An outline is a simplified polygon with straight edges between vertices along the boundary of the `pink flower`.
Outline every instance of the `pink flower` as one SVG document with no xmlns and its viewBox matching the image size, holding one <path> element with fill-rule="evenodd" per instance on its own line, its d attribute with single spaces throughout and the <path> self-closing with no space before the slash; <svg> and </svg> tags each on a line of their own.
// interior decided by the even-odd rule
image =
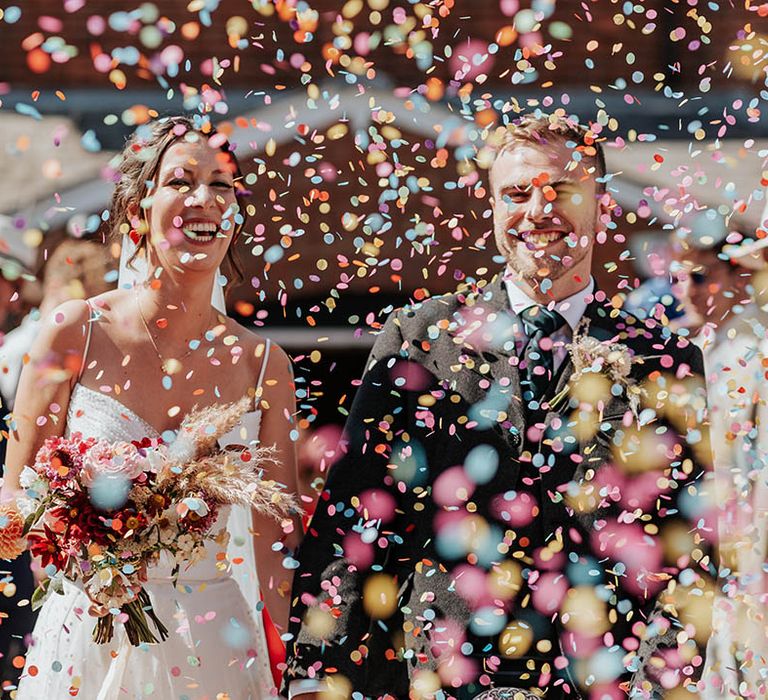
<svg viewBox="0 0 768 700">
<path fill-rule="evenodd" d="M 118 478 L 132 481 L 142 474 L 149 465 L 133 444 L 122 442 L 110 443 L 101 439 L 89 449 L 83 460 L 82 483 L 87 487 L 92 487 L 98 477 Z"/>
</svg>

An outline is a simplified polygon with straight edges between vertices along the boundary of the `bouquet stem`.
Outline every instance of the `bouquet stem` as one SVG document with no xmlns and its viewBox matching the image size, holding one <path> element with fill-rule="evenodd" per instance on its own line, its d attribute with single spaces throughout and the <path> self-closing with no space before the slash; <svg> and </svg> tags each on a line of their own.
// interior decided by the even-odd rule
<svg viewBox="0 0 768 700">
<path fill-rule="evenodd" d="M 121 607 L 121 612 L 127 615 L 128 619 L 123 624 L 130 643 L 134 646 L 139 646 L 143 643 L 155 644 L 168 638 L 168 630 L 154 612 L 148 593 L 142 588 L 138 594 L 137 599 Z M 107 615 L 99 618 L 93 632 L 93 639 L 98 644 L 105 644 L 112 640 L 114 633 L 114 621 L 112 615 Z M 147 619 L 148 614 L 160 637 L 159 641 L 150 629 Z"/>
</svg>

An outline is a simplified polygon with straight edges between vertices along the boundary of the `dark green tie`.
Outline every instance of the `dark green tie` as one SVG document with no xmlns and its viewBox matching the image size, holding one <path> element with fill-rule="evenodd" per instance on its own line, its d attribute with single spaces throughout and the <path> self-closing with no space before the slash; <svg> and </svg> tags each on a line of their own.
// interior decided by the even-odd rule
<svg viewBox="0 0 768 700">
<path fill-rule="evenodd" d="M 520 313 L 528 340 L 523 356 L 524 366 L 521 362 L 521 386 L 523 390 L 523 398 L 526 404 L 532 400 L 536 400 L 537 408 L 552 379 L 554 368 L 554 358 L 550 336 L 557 330 L 565 325 L 565 319 L 557 312 L 540 305 L 532 305 Z"/>
</svg>

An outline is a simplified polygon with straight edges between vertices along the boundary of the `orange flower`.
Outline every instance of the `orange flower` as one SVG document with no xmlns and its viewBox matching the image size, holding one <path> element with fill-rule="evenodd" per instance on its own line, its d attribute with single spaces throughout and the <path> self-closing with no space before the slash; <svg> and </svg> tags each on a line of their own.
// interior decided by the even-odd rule
<svg viewBox="0 0 768 700">
<path fill-rule="evenodd" d="M 25 549 L 25 544 L 23 536 L 24 519 L 14 502 L 9 502 L 4 504 L 0 505 L 0 558 L 8 560 L 16 559 Z"/>
</svg>

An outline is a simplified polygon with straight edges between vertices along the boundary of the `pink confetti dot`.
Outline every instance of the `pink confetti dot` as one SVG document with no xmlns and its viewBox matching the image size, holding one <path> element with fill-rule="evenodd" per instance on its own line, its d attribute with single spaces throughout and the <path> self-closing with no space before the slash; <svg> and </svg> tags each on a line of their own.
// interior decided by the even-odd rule
<svg viewBox="0 0 768 700">
<path fill-rule="evenodd" d="M 508 17 L 512 17 L 518 12 L 520 4 L 519 5 L 519 0 L 501 0 L 500 7 L 502 14 Z"/>
<path fill-rule="evenodd" d="M 111 68 L 112 64 L 112 60 L 110 56 L 106 54 L 102 53 L 96 56 L 93 60 L 94 68 L 99 72 L 103 73 L 107 73 Z"/>
<path fill-rule="evenodd" d="M 667 369 L 671 368 L 674 364 L 674 359 L 671 355 L 667 354 L 661 357 L 660 362 L 662 366 Z"/>
<path fill-rule="evenodd" d="M 441 474 L 436 480 L 433 489 L 433 498 L 436 503 L 440 505 L 449 506 L 458 505 L 467 501 L 473 492 L 475 486 L 465 473 L 464 469 L 460 466 L 450 468 Z"/>
<path fill-rule="evenodd" d="M 226 136 L 222 133 L 215 133 L 209 140 L 209 144 L 211 148 L 219 148 L 226 143 Z"/>
<path fill-rule="evenodd" d="M 86 24 L 89 34 L 96 36 L 102 35 L 106 28 L 106 22 L 102 16 L 94 15 L 87 18 Z"/>
<path fill-rule="evenodd" d="M 63 22 L 58 18 L 50 16 L 42 16 L 38 18 L 38 26 L 44 31 L 54 33 L 58 33 L 62 31 L 63 27 Z"/>
<path fill-rule="evenodd" d="M 161 52 L 160 58 L 164 65 L 179 65 L 182 61 L 184 57 L 184 52 L 178 45 L 170 45 Z"/>
<path fill-rule="evenodd" d="M 679 41 L 685 38 L 686 34 L 685 28 L 681 27 L 677 27 L 670 32 L 670 39 L 673 41 Z"/>
<path fill-rule="evenodd" d="M 387 492 L 381 489 L 372 489 L 363 493 L 360 498 L 362 506 L 367 512 L 370 519 L 380 519 L 384 522 L 389 522 L 395 516 L 396 503 L 393 496 Z"/>
</svg>

